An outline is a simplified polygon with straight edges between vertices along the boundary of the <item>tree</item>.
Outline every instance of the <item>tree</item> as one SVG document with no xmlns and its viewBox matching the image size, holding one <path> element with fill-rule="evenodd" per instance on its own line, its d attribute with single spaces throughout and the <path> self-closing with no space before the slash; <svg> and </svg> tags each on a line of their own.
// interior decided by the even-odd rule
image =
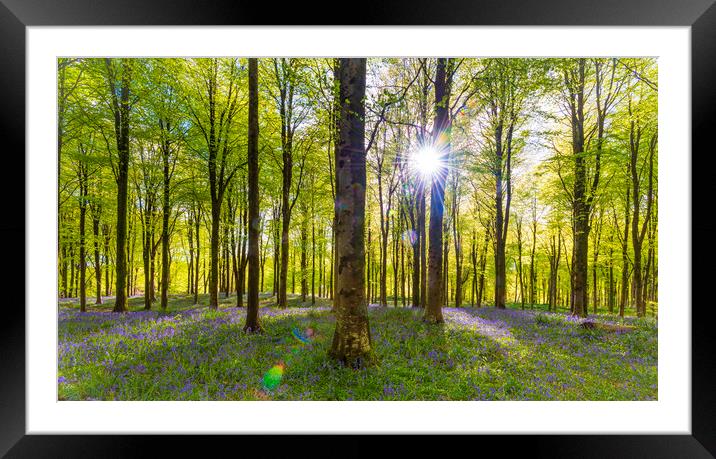
<svg viewBox="0 0 716 459">
<path fill-rule="evenodd" d="M 127 214 L 129 163 L 130 159 L 129 150 L 129 118 L 132 105 L 130 101 L 130 86 L 132 78 L 132 65 L 129 59 L 121 59 L 118 66 L 116 60 L 105 58 L 111 107 L 114 118 L 114 127 L 117 152 L 117 163 L 113 167 L 117 184 L 117 208 L 115 269 L 116 273 L 116 298 L 113 312 L 127 312 L 127 255 L 126 251 L 127 231 Z"/>
<path fill-rule="evenodd" d="M 238 112 L 239 106 L 238 99 L 239 91 L 237 82 L 240 69 L 235 59 L 209 58 L 211 59 L 196 59 L 193 64 L 195 80 L 195 96 L 198 107 L 188 104 L 195 125 L 199 130 L 207 148 L 207 159 L 210 193 L 211 215 L 210 264 L 209 290 L 210 300 L 209 306 L 213 309 L 218 309 L 219 249 L 221 210 L 226 190 L 241 164 L 232 160 L 235 148 L 236 136 L 232 131 L 233 121 Z"/>
<path fill-rule="evenodd" d="M 371 346 L 371 339 L 365 295 L 365 209 L 366 175 L 365 126 L 364 122 L 365 110 L 364 100 L 366 85 L 366 59 L 346 59 L 340 59 L 339 70 L 340 97 L 339 144 L 336 161 L 336 246 L 338 261 L 337 265 L 335 299 L 336 326 L 330 351 L 332 357 L 345 365 L 356 368 L 368 363 Z"/>
<path fill-rule="evenodd" d="M 634 268 L 633 274 L 634 292 L 637 315 L 643 317 L 646 313 L 644 286 L 645 282 L 642 276 L 642 251 L 643 243 L 651 216 L 653 203 L 653 182 L 654 158 L 657 146 L 657 134 L 655 130 L 649 139 L 647 148 L 648 156 L 647 165 L 642 168 L 639 163 L 640 157 L 640 152 L 643 148 L 642 139 L 644 129 L 640 115 L 632 110 L 632 103 L 630 99 L 629 104 L 630 125 L 629 142 L 630 161 L 629 165 L 631 177 L 633 208 L 632 229 L 632 242 L 634 254 L 633 262 Z M 646 209 L 643 221 L 640 221 L 643 196 L 641 187 L 642 173 L 641 169 L 647 169 Z"/>
<path fill-rule="evenodd" d="M 489 123 L 493 136 L 490 140 L 491 171 L 495 178 L 494 207 L 495 211 L 494 228 L 495 278 L 495 308 L 505 308 L 507 283 L 505 253 L 510 217 L 510 209 L 513 192 L 512 173 L 514 135 L 521 108 L 522 95 L 517 92 L 518 71 L 512 63 L 503 59 L 496 59 L 492 65 L 491 70 L 484 79 L 486 89 Z"/>
<path fill-rule="evenodd" d="M 89 202 L 89 181 L 91 172 L 88 159 L 92 148 L 92 140 L 90 137 L 89 144 L 85 144 L 80 140 L 78 143 L 78 156 L 76 164 L 79 189 L 79 209 L 80 213 L 79 218 L 79 289 L 80 309 L 81 313 L 86 311 L 86 261 L 87 257 L 86 252 L 86 233 L 85 229 L 86 221 L 86 214 Z"/>
<path fill-rule="evenodd" d="M 152 76 L 154 99 L 154 113 L 159 130 L 158 142 L 162 164 L 162 211 L 161 246 L 161 269 L 160 292 L 162 310 L 166 310 L 168 305 L 170 256 L 170 221 L 172 212 L 171 193 L 172 181 L 176 168 L 178 156 L 178 148 L 176 144 L 180 141 L 184 134 L 181 129 L 179 121 L 183 115 L 179 103 L 178 90 L 172 82 L 172 73 L 178 70 L 165 61 L 158 60 L 154 62 L 156 71 Z"/>
<path fill-rule="evenodd" d="M 547 303 L 552 311 L 567 307 L 580 316 L 602 307 L 622 313 L 651 314 L 658 296 L 658 174 L 657 90 L 654 58 L 501 59 L 367 58 L 362 127 L 366 170 L 363 206 L 364 301 L 382 304 L 423 306 L 422 319 L 439 323 L 442 306 L 468 304 L 506 306 L 507 293 L 525 304 Z M 243 308 L 245 295 L 273 289 L 280 307 L 287 307 L 287 289 L 318 305 L 321 297 L 338 296 L 341 249 L 336 238 L 342 202 L 337 193 L 341 127 L 349 102 L 341 99 L 340 59 L 114 59 L 58 59 L 58 148 L 60 152 L 58 200 L 58 288 L 62 297 L 79 297 L 80 309 L 86 309 L 87 297 L 118 294 L 117 310 L 126 310 L 128 295 L 145 294 L 144 306 L 150 308 L 161 290 L 162 308 L 172 308 L 172 294 L 184 292 L 217 308 L 219 291 Z M 440 167 L 418 176 L 413 164 L 420 154 L 432 150 Z M 258 256 L 257 285 L 250 272 Z M 255 66 L 256 74 L 251 82 L 247 68 Z M 584 233 L 589 252 L 583 258 Z"/>
<path fill-rule="evenodd" d="M 442 164 L 435 173 L 431 184 L 429 232 L 428 277 L 428 296 L 424 316 L 424 320 L 431 323 L 443 323 L 442 302 L 444 289 L 442 272 L 443 266 L 442 246 L 443 240 L 443 219 L 445 200 L 445 188 L 447 176 L 447 168 L 446 163 L 450 148 L 449 135 L 449 100 L 450 96 L 447 78 L 447 58 L 438 58 L 435 82 L 435 118 L 433 130 L 433 147 L 438 154 L 438 159 Z"/>
<path fill-rule="evenodd" d="M 293 183 L 294 151 L 301 150 L 301 145 L 296 145 L 295 138 L 298 129 L 308 115 L 308 108 L 297 101 L 301 89 L 299 85 L 299 72 L 300 60 L 294 59 L 281 58 L 273 59 L 274 75 L 278 92 L 274 97 L 280 115 L 281 131 L 281 145 L 282 159 L 281 164 L 282 180 L 281 211 L 282 215 L 280 273 L 278 289 L 278 307 L 287 308 L 287 291 L 289 248 L 289 232 L 292 212 L 299 196 L 302 184 L 305 161 L 305 154 L 307 149 L 303 149 L 303 155 L 299 161 L 299 174 L 293 197 L 291 191 Z M 304 135 L 299 142 L 304 143 L 307 139 Z"/>
<path fill-rule="evenodd" d="M 259 190 L 259 154 L 258 143 L 259 133 L 258 110 L 258 60 L 252 57 L 249 61 L 249 100 L 248 123 L 248 196 L 249 200 L 248 217 L 249 224 L 248 233 L 248 279 L 247 316 L 244 331 L 255 332 L 262 330 L 258 319 L 259 301 L 259 236 L 260 224 L 259 203 L 260 199 Z"/>
</svg>

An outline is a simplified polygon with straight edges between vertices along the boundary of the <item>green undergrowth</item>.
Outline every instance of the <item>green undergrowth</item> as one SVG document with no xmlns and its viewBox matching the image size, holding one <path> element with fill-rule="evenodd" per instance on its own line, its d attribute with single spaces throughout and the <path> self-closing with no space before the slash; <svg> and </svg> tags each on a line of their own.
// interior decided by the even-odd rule
<svg viewBox="0 0 716 459">
<path fill-rule="evenodd" d="M 59 306 L 59 362 L 58 395 L 60 400 L 652 400 L 657 399 L 657 320 L 593 316 L 593 320 L 637 326 L 634 332 L 621 333 L 582 329 L 575 319 L 565 314 L 514 309 L 474 308 L 444 308 L 445 324 L 432 326 L 421 321 L 422 309 L 369 307 L 374 364 L 362 370 L 345 369 L 327 357 L 336 321 L 326 300 L 318 299 L 315 307 L 292 296 L 287 310 L 277 310 L 270 295 L 262 295 L 260 316 L 264 334 L 244 334 L 245 310 L 232 307 L 236 297 L 224 299 L 219 310 L 209 310 L 203 297 L 198 306 L 187 296 L 172 297 L 168 311 L 143 311 L 141 298 L 130 301 L 130 314 L 111 314 L 111 301 L 81 314 L 74 303 Z M 262 375 L 281 360 L 286 364 L 281 382 L 273 392 L 262 391 Z M 290 331 L 314 328 L 316 337 L 307 345 L 299 342 Z"/>
</svg>

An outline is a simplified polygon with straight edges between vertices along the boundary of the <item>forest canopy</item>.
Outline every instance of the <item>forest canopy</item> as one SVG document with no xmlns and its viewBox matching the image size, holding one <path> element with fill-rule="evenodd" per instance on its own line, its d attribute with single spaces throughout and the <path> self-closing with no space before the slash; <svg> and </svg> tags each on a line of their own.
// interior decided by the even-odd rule
<svg viewBox="0 0 716 459">
<path fill-rule="evenodd" d="M 280 309 L 288 307 L 288 293 L 298 295 L 302 304 L 335 297 L 340 264 L 336 228 L 350 228 L 337 220 L 357 202 L 343 200 L 342 187 L 365 180 L 364 231 L 353 231 L 352 248 L 360 236 L 365 302 L 383 306 L 424 308 L 427 322 L 442 322 L 441 307 L 482 306 L 563 309 L 583 318 L 599 310 L 621 315 L 657 315 L 658 290 L 658 192 L 657 60 L 652 58 L 372 58 L 364 60 L 364 93 L 358 98 L 354 80 L 361 70 L 333 58 L 59 58 L 58 63 L 58 297 L 79 299 L 81 310 L 115 296 L 115 312 L 127 311 L 127 297 L 143 296 L 145 309 L 165 308 L 171 294 L 208 295 L 208 306 L 218 309 L 220 298 L 234 297 L 235 307 L 253 306 L 251 292 L 269 295 Z M 346 166 L 360 160 L 343 149 L 351 145 L 364 151 L 365 175 L 362 179 Z M 260 331 L 258 316 L 246 327 Z M 341 130 L 349 118 L 352 129 Z"/>
</svg>

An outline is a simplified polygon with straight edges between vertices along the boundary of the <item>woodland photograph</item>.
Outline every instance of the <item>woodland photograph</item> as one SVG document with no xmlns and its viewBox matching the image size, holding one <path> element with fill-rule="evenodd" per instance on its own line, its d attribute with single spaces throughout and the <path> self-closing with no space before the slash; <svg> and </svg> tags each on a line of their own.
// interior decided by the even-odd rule
<svg viewBox="0 0 716 459">
<path fill-rule="evenodd" d="M 570 58 L 424 57 L 313 58 L 303 57 L 110 58 L 62 57 L 57 59 L 57 375 L 58 401 L 272 401 L 635 401 L 658 400 L 658 60 L 652 57 L 584 57 Z"/>
</svg>

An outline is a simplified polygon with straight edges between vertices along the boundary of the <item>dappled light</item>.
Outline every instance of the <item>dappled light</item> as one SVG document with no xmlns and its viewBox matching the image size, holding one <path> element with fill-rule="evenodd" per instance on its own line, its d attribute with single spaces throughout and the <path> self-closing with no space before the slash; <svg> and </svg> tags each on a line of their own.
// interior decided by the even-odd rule
<svg viewBox="0 0 716 459">
<path fill-rule="evenodd" d="M 58 397 L 64 400 L 657 400 L 659 289 L 659 192 L 658 59 L 651 57 L 254 57 L 60 57 L 57 63 L 57 243 Z"/>
<path fill-rule="evenodd" d="M 577 400 L 656 400 L 656 324 L 652 321 L 642 325 L 636 335 L 584 331 L 564 314 L 487 308 L 446 308 L 444 327 L 429 327 L 418 320 L 420 312 L 410 308 L 369 307 L 371 326 L 378 365 L 358 372 L 333 365 L 325 353 L 335 321 L 327 305 L 316 307 L 292 307 L 282 311 L 272 306 L 262 307 L 262 317 L 269 333 L 260 336 L 241 332 L 245 311 L 225 307 L 213 312 L 206 308 L 188 308 L 162 313 L 140 311 L 126 315 L 103 312 L 82 313 L 66 307 L 60 308 L 59 395 L 61 400 Z M 310 336 L 301 334 L 310 328 Z"/>
</svg>

